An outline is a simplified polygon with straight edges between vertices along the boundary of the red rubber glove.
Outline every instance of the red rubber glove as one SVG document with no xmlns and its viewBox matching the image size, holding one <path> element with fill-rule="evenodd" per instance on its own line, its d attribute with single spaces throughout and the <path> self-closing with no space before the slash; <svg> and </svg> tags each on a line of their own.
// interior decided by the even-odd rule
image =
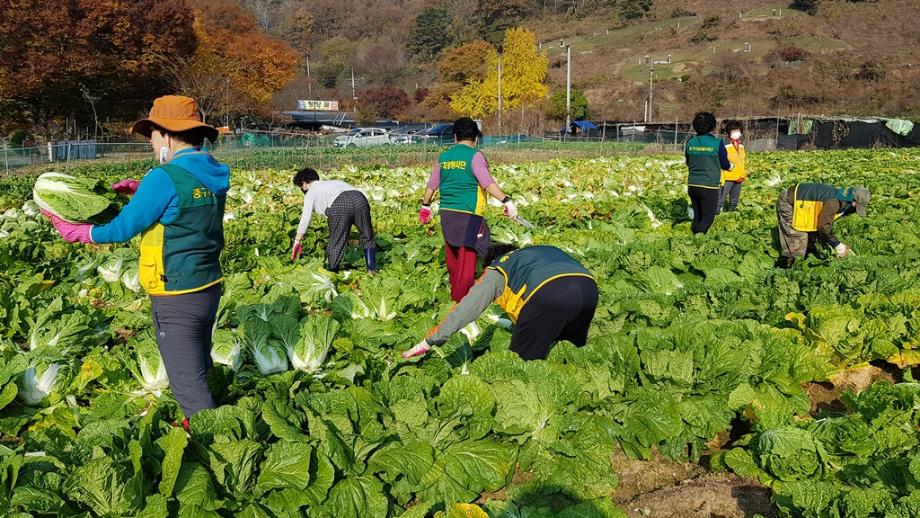
<svg viewBox="0 0 920 518">
<path fill-rule="evenodd" d="M 419 212 L 418 219 L 421 224 L 427 224 L 431 220 L 432 212 L 431 207 L 423 205 Z"/>
<path fill-rule="evenodd" d="M 77 242 L 85 244 L 93 243 L 90 233 L 92 225 L 86 224 L 70 223 L 46 211 L 42 210 L 41 212 L 43 216 L 49 219 L 56 229 L 61 235 L 66 242 L 72 243 Z"/>
<path fill-rule="evenodd" d="M 132 178 L 127 178 L 113 184 L 112 187 L 115 191 L 122 194 L 131 195 L 135 194 L 140 183 L 141 182 L 137 180 Z"/>
<path fill-rule="evenodd" d="M 292 261 L 295 261 L 299 259 L 302 253 L 302 246 L 300 242 L 295 242 L 292 249 L 291 258 Z"/>
<path fill-rule="evenodd" d="M 744 177 L 740 177 L 740 178 L 736 180 L 736 183 L 740 184 L 744 182 L 747 179 Z"/>
</svg>

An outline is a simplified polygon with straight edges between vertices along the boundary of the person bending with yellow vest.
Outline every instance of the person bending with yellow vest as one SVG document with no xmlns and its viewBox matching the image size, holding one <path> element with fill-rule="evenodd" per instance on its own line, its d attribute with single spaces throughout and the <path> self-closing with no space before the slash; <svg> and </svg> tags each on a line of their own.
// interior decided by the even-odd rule
<svg viewBox="0 0 920 518">
<path fill-rule="evenodd" d="M 855 213 L 864 218 L 867 214 L 867 208 L 870 198 L 870 192 L 862 187 L 852 187 L 842 188 L 820 183 L 801 183 L 782 192 L 777 201 L 777 212 L 779 231 L 779 241 L 782 255 L 776 265 L 782 268 L 790 268 L 794 263 L 795 259 L 806 255 L 810 238 L 817 237 L 835 250 L 837 257 L 842 258 L 850 254 L 852 250 L 836 238 L 833 232 L 833 224 L 839 218 Z"/>
<path fill-rule="evenodd" d="M 745 150 L 741 141 L 742 135 L 742 126 L 740 122 L 732 121 L 726 126 L 729 133 L 729 141 L 725 144 L 728 160 L 734 166 L 729 170 L 722 170 L 722 184 L 719 195 L 717 213 L 722 211 L 727 200 L 729 204 L 725 211 L 736 211 L 743 183 L 747 178 L 745 166 Z"/>
<path fill-rule="evenodd" d="M 525 360 L 546 358 L 553 343 L 559 340 L 567 340 L 578 346 L 586 345 L 588 331 L 598 303 L 598 291 L 595 279 L 579 262 L 558 248 L 551 246 L 533 246 L 517 249 L 513 246 L 498 244 L 490 249 L 487 259 L 491 263 L 469 292 L 421 342 L 401 355 L 405 358 L 423 355 L 434 346 L 442 345 L 455 333 L 475 320 L 494 302 L 504 310 L 515 324 L 509 348 Z"/>
<path fill-rule="evenodd" d="M 126 179 L 113 184 L 114 190 L 134 196 L 116 217 L 105 225 L 74 224 L 45 213 L 66 241 L 85 243 L 123 243 L 140 234 L 139 282 L 151 298 L 155 335 L 170 383 L 170 387 L 184 414 L 183 426 L 188 429 L 189 420 L 196 412 L 217 406 L 206 382 L 206 371 L 211 365 L 210 355 L 212 332 L 221 295 L 222 272 L 219 259 L 224 243 L 223 220 L 230 173 L 229 167 L 201 149 L 206 138 L 215 141 L 219 130 L 204 123 L 196 100 L 183 96 L 164 96 L 155 100 L 148 118 L 136 122 L 131 131 L 149 138 L 160 165 L 148 171 L 142 180 Z"/>
</svg>

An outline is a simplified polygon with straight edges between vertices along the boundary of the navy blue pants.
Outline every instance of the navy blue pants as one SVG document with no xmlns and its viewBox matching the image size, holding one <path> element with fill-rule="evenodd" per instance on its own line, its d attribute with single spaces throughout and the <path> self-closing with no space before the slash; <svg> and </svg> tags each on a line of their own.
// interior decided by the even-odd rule
<svg viewBox="0 0 920 518">
<path fill-rule="evenodd" d="M 207 385 L 206 374 L 212 364 L 210 354 L 212 343 L 212 332 L 221 295 L 222 286 L 218 284 L 198 292 L 166 296 L 151 296 L 153 318 L 156 338 L 169 380 L 171 390 L 186 417 L 192 417 L 198 410 L 215 408 L 216 404 Z"/>
<path fill-rule="evenodd" d="M 690 186 L 688 190 L 692 208 L 694 213 L 691 227 L 693 234 L 703 233 L 707 233 L 714 221 L 718 206 L 720 188 L 712 189 Z"/>
</svg>

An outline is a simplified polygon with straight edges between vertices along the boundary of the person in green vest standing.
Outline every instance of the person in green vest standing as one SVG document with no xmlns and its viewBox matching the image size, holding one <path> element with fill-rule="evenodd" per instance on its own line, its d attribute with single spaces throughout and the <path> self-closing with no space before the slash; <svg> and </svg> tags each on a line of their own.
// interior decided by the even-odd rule
<svg viewBox="0 0 920 518">
<path fill-rule="evenodd" d="M 140 234 L 139 281 L 151 299 L 155 335 L 173 393 L 184 414 L 183 426 L 188 429 L 189 421 L 198 411 L 217 407 L 206 381 L 206 373 L 211 364 L 212 332 L 221 295 L 222 272 L 219 260 L 224 243 L 223 220 L 230 173 L 229 167 L 202 149 L 205 139 L 216 140 L 219 131 L 204 123 L 196 100 L 182 96 L 164 96 L 155 100 L 148 118 L 136 122 L 131 131 L 149 138 L 160 165 L 150 170 L 140 181 L 129 178 L 112 185 L 115 190 L 133 196 L 130 201 L 113 220 L 103 225 L 75 224 L 45 213 L 66 241 L 85 243 L 123 243 Z"/>
<path fill-rule="evenodd" d="M 708 112 L 700 112 L 694 115 L 692 125 L 697 134 L 688 140 L 685 147 L 685 159 L 689 170 L 688 179 L 688 193 L 693 211 L 693 218 L 691 228 L 694 234 L 707 233 L 718 211 L 719 195 L 721 187 L 722 171 L 731 171 L 734 165 L 729 161 L 725 142 L 711 134 L 717 123 L 715 116 Z"/>
<path fill-rule="evenodd" d="M 777 211 L 781 256 L 777 265 L 782 268 L 792 268 L 796 258 L 804 257 L 808 249 L 810 240 L 816 237 L 834 249 L 838 258 L 846 257 L 852 253 L 851 249 L 836 238 L 833 232 L 833 224 L 837 219 L 855 213 L 862 217 L 866 217 L 868 204 L 871 196 L 870 191 L 862 187 L 850 187 L 842 188 L 820 183 L 801 183 L 782 192 L 777 201 Z"/>
<path fill-rule="evenodd" d="M 452 301 L 459 302 L 468 292 L 474 283 L 477 257 L 484 257 L 488 252 L 490 245 L 489 228 L 483 215 L 487 204 L 487 194 L 501 201 L 504 206 L 504 215 L 513 218 L 517 217 L 517 209 L 510 196 L 506 195 L 490 175 L 487 161 L 481 152 L 476 149 L 477 141 L 482 135 L 475 121 L 468 117 L 461 117 L 454 122 L 453 131 L 456 144 L 440 154 L 427 184 L 419 215 L 419 222 L 426 225 L 432 217 L 431 202 L 436 191 L 440 191 L 440 215 L 442 234 L 445 241 L 446 262 L 450 281 Z"/>
<path fill-rule="evenodd" d="M 580 347 L 586 344 L 589 328 L 595 313 L 599 297 L 597 285 L 593 275 L 576 260 L 558 248 L 551 246 L 533 246 L 517 249 L 511 245 L 500 244 L 493 247 L 487 258 L 491 263 L 471 290 L 423 340 L 402 354 L 405 359 L 425 354 L 434 346 L 442 345 L 455 333 L 475 320 L 494 302 L 500 306 L 515 324 L 509 348 L 525 360 L 546 358 L 554 342 L 565 339 Z"/>
</svg>

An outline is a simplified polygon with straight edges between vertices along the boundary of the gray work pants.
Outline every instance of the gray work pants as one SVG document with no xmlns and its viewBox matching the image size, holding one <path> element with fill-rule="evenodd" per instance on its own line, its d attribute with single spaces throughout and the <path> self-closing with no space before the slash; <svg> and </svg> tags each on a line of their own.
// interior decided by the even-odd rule
<svg viewBox="0 0 920 518">
<path fill-rule="evenodd" d="M 206 374 L 211 365 L 212 332 L 221 295 L 222 286 L 218 284 L 198 292 L 165 296 L 151 296 L 153 318 L 156 338 L 169 380 L 171 390 L 186 417 L 191 418 L 198 410 L 215 408 L 216 404 L 207 385 Z"/>
<path fill-rule="evenodd" d="M 778 199 L 776 207 L 778 222 L 778 233 L 782 256 L 792 258 L 805 256 L 808 248 L 808 233 L 795 230 L 792 226 L 793 214 L 793 205 L 789 198 L 787 191 L 784 191 Z"/>
<path fill-rule="evenodd" d="M 729 202 L 728 211 L 733 211 L 737 209 L 737 207 L 743 182 L 726 181 L 720 190 L 719 197 L 718 211 L 721 212 L 725 204 L 726 198 Z"/>
</svg>

